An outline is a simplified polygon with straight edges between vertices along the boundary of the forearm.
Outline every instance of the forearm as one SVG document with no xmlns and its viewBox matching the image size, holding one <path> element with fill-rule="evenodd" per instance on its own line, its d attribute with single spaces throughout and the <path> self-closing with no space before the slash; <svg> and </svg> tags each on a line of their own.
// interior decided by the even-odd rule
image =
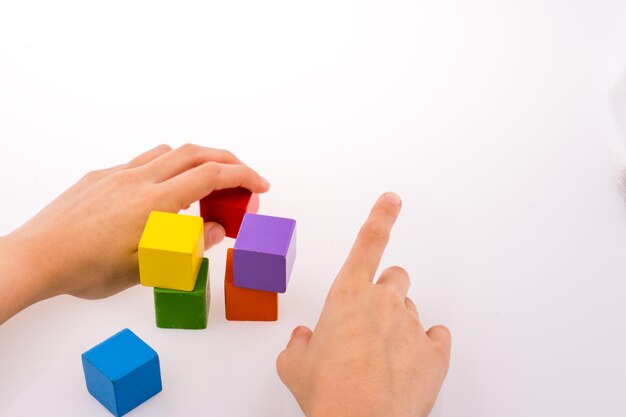
<svg viewBox="0 0 626 417">
<path fill-rule="evenodd" d="M 44 260 L 29 246 L 28 239 L 18 236 L 15 232 L 9 235 L 0 237 L 0 324 L 4 323 L 13 316 L 29 306 L 48 297 L 48 287 L 43 283 L 48 282 L 45 271 L 42 267 Z"/>
</svg>

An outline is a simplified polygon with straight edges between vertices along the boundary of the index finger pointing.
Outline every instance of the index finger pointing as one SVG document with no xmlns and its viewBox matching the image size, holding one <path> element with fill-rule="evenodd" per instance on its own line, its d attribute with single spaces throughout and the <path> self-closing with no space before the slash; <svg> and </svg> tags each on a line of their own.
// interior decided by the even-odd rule
<svg viewBox="0 0 626 417">
<path fill-rule="evenodd" d="M 356 240 L 338 276 L 338 280 L 359 280 L 357 279 L 372 281 L 378 268 L 381 259 L 388 242 L 392 228 L 400 212 L 401 206 L 401 199 L 396 193 L 388 192 L 379 197 L 365 222 L 358 233 Z"/>
</svg>

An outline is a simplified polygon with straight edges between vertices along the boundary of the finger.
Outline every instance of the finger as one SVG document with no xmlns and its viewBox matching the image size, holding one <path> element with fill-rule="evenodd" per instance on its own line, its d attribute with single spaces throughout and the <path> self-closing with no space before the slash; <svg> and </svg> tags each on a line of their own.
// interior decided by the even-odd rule
<svg viewBox="0 0 626 417">
<path fill-rule="evenodd" d="M 145 165 L 146 174 L 157 183 L 165 181 L 194 168 L 209 162 L 215 162 L 225 164 L 239 164 L 243 165 L 241 161 L 231 153 L 229 151 L 198 146 L 199 145 L 186 144 L 157 158 Z"/>
<path fill-rule="evenodd" d="M 225 230 L 219 223 L 209 222 L 204 224 L 204 232 L 205 250 L 209 249 L 214 246 L 220 243 L 224 239 L 225 235 Z"/>
<path fill-rule="evenodd" d="M 313 333 L 308 327 L 304 326 L 297 326 L 292 332 L 291 337 L 286 347 L 287 350 L 301 349 L 307 347 L 313 334 Z"/>
<path fill-rule="evenodd" d="M 406 270 L 398 266 L 394 266 L 386 269 L 382 272 L 376 283 L 377 285 L 384 286 L 391 288 L 397 293 L 400 298 L 405 298 L 408 292 L 410 285 L 410 278 Z"/>
<path fill-rule="evenodd" d="M 426 333 L 430 339 L 434 341 L 439 342 L 444 349 L 449 355 L 451 343 L 451 334 L 448 328 L 442 325 L 437 325 L 430 328 Z"/>
<path fill-rule="evenodd" d="M 367 280 L 371 282 L 373 279 L 389 239 L 391 230 L 397 218 L 401 208 L 401 201 L 399 195 L 389 192 L 382 195 L 377 201 L 371 211 L 368 218 L 360 229 L 355 242 L 346 261 L 343 266 L 339 276 L 341 280 Z"/>
<path fill-rule="evenodd" d="M 142 166 L 167 153 L 173 150 L 170 145 L 162 144 L 134 158 L 126 164 L 125 168 L 134 168 Z"/>
<path fill-rule="evenodd" d="M 166 195 L 170 198 L 175 199 L 177 210 L 199 200 L 215 190 L 229 188 L 242 187 L 247 189 L 254 193 L 262 193 L 267 191 L 270 186 L 268 182 L 252 169 L 244 165 L 221 164 L 214 162 L 209 162 L 189 170 L 161 184 Z"/>
<path fill-rule="evenodd" d="M 89 186 L 98 182 L 104 178 L 114 173 L 123 169 L 129 169 L 138 167 L 154 159 L 172 149 L 172 148 L 167 145 L 160 145 L 136 157 L 126 164 L 119 165 L 109 168 L 90 172 L 83 177 L 80 183 L 80 187 Z"/>
<path fill-rule="evenodd" d="M 416 319 L 419 323 L 419 312 L 418 312 L 416 304 L 408 297 L 406 297 L 405 300 L 405 305 L 407 309 Z"/>
<path fill-rule="evenodd" d="M 300 355 L 309 344 L 313 333 L 307 326 L 298 326 L 293 330 L 289 341 L 286 347 L 278 356 L 276 362 L 276 366 L 278 374 L 282 381 L 288 386 L 290 386 L 294 375 L 293 370 L 293 365 L 294 361 L 298 362 Z"/>
</svg>

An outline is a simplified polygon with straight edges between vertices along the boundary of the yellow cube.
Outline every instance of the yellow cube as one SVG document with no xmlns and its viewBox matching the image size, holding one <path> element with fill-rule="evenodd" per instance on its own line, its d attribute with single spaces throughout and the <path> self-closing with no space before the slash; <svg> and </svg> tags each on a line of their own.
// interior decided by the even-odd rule
<svg viewBox="0 0 626 417">
<path fill-rule="evenodd" d="M 150 214 L 139 243 L 138 252 L 140 279 L 141 284 L 145 286 L 187 291 L 193 290 L 204 253 L 204 232 L 203 219 L 198 216 L 194 216 L 153 211 Z"/>
</svg>

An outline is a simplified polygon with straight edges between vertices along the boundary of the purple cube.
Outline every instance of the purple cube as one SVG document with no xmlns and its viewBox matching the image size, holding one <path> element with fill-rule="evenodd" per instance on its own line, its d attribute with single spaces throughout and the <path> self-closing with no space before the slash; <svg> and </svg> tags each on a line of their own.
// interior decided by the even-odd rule
<svg viewBox="0 0 626 417">
<path fill-rule="evenodd" d="M 291 219 L 248 213 L 244 217 L 233 249 L 233 265 L 234 285 L 238 287 L 274 292 L 284 293 L 293 267 L 296 251 L 296 221 Z"/>
</svg>

